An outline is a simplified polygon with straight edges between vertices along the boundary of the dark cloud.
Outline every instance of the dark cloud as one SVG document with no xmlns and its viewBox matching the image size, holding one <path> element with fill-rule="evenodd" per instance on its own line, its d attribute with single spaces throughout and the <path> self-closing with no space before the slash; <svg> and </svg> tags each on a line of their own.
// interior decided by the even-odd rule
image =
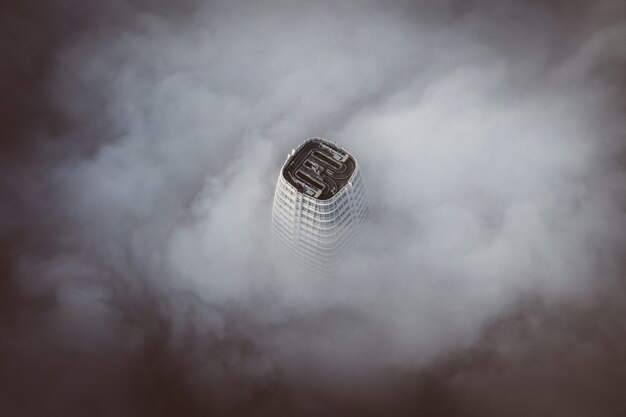
<svg viewBox="0 0 626 417">
<path fill-rule="evenodd" d="M 58 0 L 9 2 L 0 7 L 0 408 L 5 415 L 370 415 L 497 416 L 514 415 L 621 416 L 626 410 L 620 389 L 625 383 L 624 285 L 626 250 L 624 107 L 625 10 L 621 2 L 493 1 L 309 3 L 268 1 L 254 3 L 136 0 L 91 3 Z M 371 220 L 337 281 L 321 281 L 277 269 L 268 249 L 270 205 L 276 175 L 286 153 L 309 135 L 332 137 L 354 153 L 362 166 L 372 202 Z"/>
</svg>

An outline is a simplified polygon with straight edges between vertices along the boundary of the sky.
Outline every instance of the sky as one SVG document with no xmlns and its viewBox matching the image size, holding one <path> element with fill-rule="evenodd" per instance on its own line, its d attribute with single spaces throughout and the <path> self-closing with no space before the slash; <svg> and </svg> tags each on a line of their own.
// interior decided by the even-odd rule
<svg viewBox="0 0 626 417">
<path fill-rule="evenodd" d="M 626 411 L 623 387 L 626 382 L 626 232 L 626 7 L 620 0 L 578 1 L 294 1 L 112 0 L 6 1 L 0 7 L 0 352 L 0 412 L 7 416 L 78 416 L 201 416 L 214 415 L 285 416 L 622 416 Z M 276 180 L 289 151 L 313 135 L 336 141 L 358 160 L 370 199 L 370 214 L 358 240 L 332 280 L 279 268 L 271 252 L 271 207 Z"/>
</svg>

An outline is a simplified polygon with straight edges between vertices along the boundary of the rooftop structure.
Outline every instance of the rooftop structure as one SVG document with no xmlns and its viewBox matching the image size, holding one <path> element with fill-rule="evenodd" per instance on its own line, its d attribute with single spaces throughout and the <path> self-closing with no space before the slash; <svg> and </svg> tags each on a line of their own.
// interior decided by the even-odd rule
<svg viewBox="0 0 626 417">
<path fill-rule="evenodd" d="M 327 200 L 334 196 L 347 184 L 355 169 L 356 165 L 354 160 L 346 151 L 327 141 L 315 137 L 302 145 L 291 157 L 283 170 L 283 174 L 286 180 L 300 192 L 321 200 Z"/>
<path fill-rule="evenodd" d="M 368 205 L 367 196 L 357 161 L 345 150 L 336 144 L 320 138 L 311 138 L 290 153 L 279 174 L 273 205 L 273 230 L 276 241 L 298 262 L 321 275 L 330 275 L 346 253 L 368 213 Z"/>
</svg>

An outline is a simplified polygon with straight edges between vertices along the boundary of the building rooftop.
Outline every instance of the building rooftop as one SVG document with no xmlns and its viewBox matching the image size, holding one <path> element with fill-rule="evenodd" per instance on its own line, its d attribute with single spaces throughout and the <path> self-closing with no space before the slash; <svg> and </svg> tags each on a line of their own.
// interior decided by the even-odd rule
<svg viewBox="0 0 626 417">
<path fill-rule="evenodd" d="M 335 144 L 319 138 L 314 138 L 304 143 L 288 160 L 283 170 L 283 177 L 300 192 L 320 200 L 328 200 L 336 194 L 347 184 L 355 169 L 356 164 L 351 155 Z"/>
</svg>

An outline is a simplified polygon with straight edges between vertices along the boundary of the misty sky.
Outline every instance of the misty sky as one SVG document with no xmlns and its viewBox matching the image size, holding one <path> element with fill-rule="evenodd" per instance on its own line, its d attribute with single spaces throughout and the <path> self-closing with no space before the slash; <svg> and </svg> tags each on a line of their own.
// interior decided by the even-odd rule
<svg viewBox="0 0 626 417">
<path fill-rule="evenodd" d="M 626 102 L 626 7 L 621 0 L 579 1 L 282 1 L 122 0 L 96 2 L 27 0 L 0 4 L 0 414 L 9 416 L 402 415 L 453 416 L 620 416 L 626 414 Z M 274 186 L 287 153 L 311 136 L 325 137 L 348 149 L 359 162 L 370 199 L 370 217 L 335 279 L 322 279 L 278 268 L 271 252 L 271 210 Z"/>
</svg>

